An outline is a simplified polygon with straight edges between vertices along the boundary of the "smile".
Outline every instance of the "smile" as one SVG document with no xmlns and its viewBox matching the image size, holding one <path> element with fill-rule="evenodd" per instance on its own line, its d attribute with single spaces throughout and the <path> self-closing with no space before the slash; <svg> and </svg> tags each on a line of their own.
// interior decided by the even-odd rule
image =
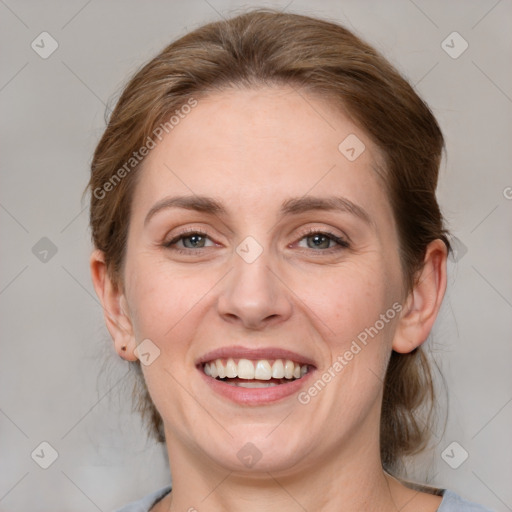
<svg viewBox="0 0 512 512">
<path fill-rule="evenodd" d="M 309 365 L 296 362 L 289 359 L 280 359 L 270 360 L 266 359 L 252 360 L 244 358 L 237 359 L 231 358 L 218 358 L 203 364 L 203 372 L 208 376 L 224 382 L 229 385 L 248 388 L 263 388 L 276 386 L 294 381 L 300 379 L 308 373 Z"/>
<path fill-rule="evenodd" d="M 298 394 L 314 376 L 317 366 L 317 362 L 307 355 L 277 347 L 246 347 L 238 345 L 232 345 L 216 349 L 209 352 L 196 360 L 195 364 L 204 382 L 214 394 L 233 403 L 244 406 L 255 406 L 276 403 Z"/>
</svg>

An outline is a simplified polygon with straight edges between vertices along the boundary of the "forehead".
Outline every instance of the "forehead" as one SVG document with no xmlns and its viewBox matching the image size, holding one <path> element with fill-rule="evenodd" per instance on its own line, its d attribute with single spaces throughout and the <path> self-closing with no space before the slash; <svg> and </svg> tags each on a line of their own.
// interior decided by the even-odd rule
<svg viewBox="0 0 512 512">
<path fill-rule="evenodd" d="M 270 202 L 279 200 L 279 207 L 283 198 L 300 196 L 338 193 L 357 203 L 366 204 L 369 210 L 387 207 L 387 200 L 375 169 L 380 157 L 376 147 L 364 132 L 336 107 L 320 98 L 289 87 L 274 87 L 254 89 L 230 89 L 197 99 L 197 104 L 157 145 L 145 159 L 135 201 L 146 205 L 166 195 L 186 194 L 213 195 L 226 198 L 230 203 L 259 208 L 269 208 Z"/>
</svg>

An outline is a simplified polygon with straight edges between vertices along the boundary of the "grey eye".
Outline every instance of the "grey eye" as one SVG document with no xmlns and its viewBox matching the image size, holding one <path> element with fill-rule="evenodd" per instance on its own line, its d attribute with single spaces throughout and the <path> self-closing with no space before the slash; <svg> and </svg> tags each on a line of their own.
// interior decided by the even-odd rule
<svg viewBox="0 0 512 512">
<path fill-rule="evenodd" d="M 184 247 L 189 248 L 193 248 L 204 247 L 207 237 L 204 236 L 199 234 L 193 234 L 182 238 L 183 243 Z M 185 243 L 190 240 L 190 244 Z"/>
<path fill-rule="evenodd" d="M 314 234 L 309 236 L 305 237 L 308 241 L 308 247 L 311 248 L 322 248 L 326 249 L 330 247 L 331 238 L 326 235 L 320 234 Z"/>
</svg>

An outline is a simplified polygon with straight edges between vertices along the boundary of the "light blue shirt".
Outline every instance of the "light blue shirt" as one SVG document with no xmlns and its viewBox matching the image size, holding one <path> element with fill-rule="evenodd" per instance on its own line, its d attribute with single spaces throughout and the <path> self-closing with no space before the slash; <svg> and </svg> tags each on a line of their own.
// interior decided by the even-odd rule
<svg viewBox="0 0 512 512">
<path fill-rule="evenodd" d="M 443 498 L 437 512 L 492 512 L 491 510 L 477 504 L 464 500 L 454 492 L 449 490 L 443 490 Z M 117 510 L 114 512 L 148 512 L 156 503 L 158 501 L 171 491 L 171 485 L 150 494 L 137 501 L 132 502 Z"/>
</svg>

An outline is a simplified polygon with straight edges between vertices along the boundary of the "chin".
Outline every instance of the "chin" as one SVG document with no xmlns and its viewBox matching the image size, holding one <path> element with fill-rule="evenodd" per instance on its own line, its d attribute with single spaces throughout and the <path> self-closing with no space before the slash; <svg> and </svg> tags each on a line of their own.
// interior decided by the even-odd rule
<svg viewBox="0 0 512 512">
<path fill-rule="evenodd" d="M 229 430 L 233 434 L 233 438 L 223 432 L 217 442 L 213 442 L 212 436 L 202 436 L 206 442 L 203 446 L 203 452 L 225 470 L 232 472 L 256 475 L 270 473 L 287 473 L 300 463 L 307 463 L 306 457 L 308 453 L 311 439 L 311 432 L 305 424 L 302 433 L 297 429 L 293 433 L 284 424 L 276 428 L 277 423 L 271 426 L 267 424 L 258 426 L 250 425 L 231 426 Z M 277 432 L 280 428 L 283 431 Z"/>
</svg>

